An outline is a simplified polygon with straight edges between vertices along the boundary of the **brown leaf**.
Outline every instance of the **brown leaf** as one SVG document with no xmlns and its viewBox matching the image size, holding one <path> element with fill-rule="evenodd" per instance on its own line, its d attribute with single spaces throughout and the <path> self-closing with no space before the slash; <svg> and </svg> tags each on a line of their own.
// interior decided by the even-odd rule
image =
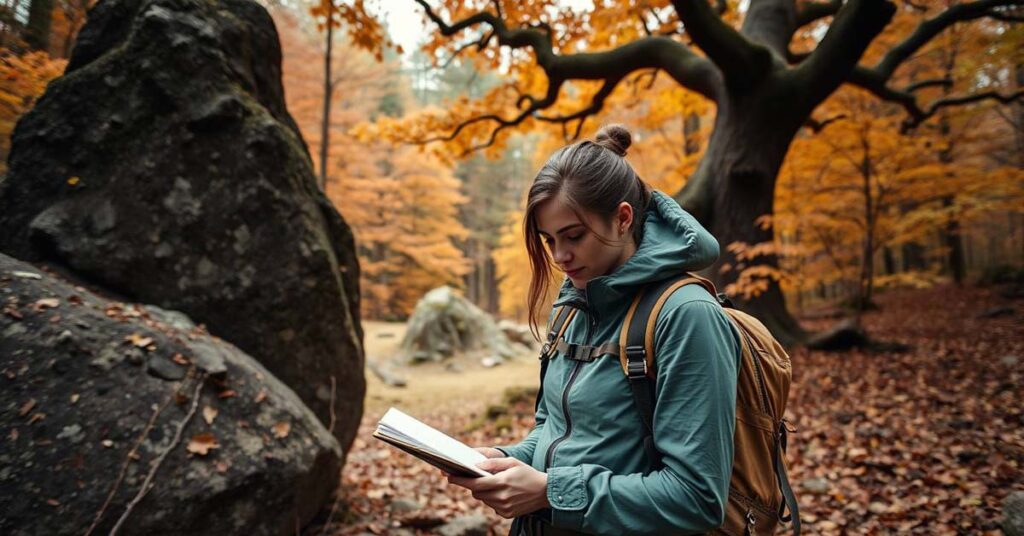
<svg viewBox="0 0 1024 536">
<path fill-rule="evenodd" d="M 283 438 L 287 437 L 290 431 L 290 423 L 286 422 L 279 422 L 273 426 L 274 435 L 278 438 Z"/>
<path fill-rule="evenodd" d="M 45 413 L 37 412 L 30 417 L 28 421 L 28 424 L 32 424 L 41 420 L 45 419 L 46 415 Z"/>
<path fill-rule="evenodd" d="M 180 353 L 175 353 L 171 359 L 176 363 L 185 366 L 189 365 L 189 360 Z"/>
<path fill-rule="evenodd" d="M 19 411 L 19 416 L 23 417 L 29 413 L 36 405 L 36 399 L 31 399 L 23 404 Z"/>
<path fill-rule="evenodd" d="M 217 409 L 210 406 L 205 406 L 203 409 L 203 416 L 208 425 L 212 425 L 212 424 L 218 413 Z"/>
<path fill-rule="evenodd" d="M 211 433 L 201 433 L 192 437 L 187 447 L 188 452 L 202 456 L 208 455 L 209 450 L 216 449 L 220 447 L 215 436 Z"/>
<path fill-rule="evenodd" d="M 144 348 L 154 343 L 152 338 L 142 336 L 140 333 L 136 332 L 129 335 L 124 338 L 135 346 L 140 348 Z"/>
<path fill-rule="evenodd" d="M 60 303 L 59 299 L 55 298 L 44 298 L 38 300 L 31 305 L 32 309 L 37 312 L 42 311 L 48 308 L 54 308 L 59 307 Z"/>
<path fill-rule="evenodd" d="M 261 388 L 258 392 L 255 398 L 255 403 L 260 403 L 264 401 L 266 399 L 267 395 L 265 389 Z"/>
<path fill-rule="evenodd" d="M 220 398 L 227 398 L 236 397 L 237 393 L 233 390 L 232 389 L 228 389 L 223 391 L 219 392 L 217 396 Z"/>
</svg>

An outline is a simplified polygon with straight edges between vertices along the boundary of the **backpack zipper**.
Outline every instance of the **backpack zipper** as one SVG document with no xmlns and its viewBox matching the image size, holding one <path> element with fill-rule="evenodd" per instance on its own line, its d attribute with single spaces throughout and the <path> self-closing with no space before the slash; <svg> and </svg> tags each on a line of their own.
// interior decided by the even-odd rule
<svg viewBox="0 0 1024 536">
<path fill-rule="evenodd" d="M 572 421 L 568 404 L 568 395 L 583 363 L 580 361 L 575 361 L 574 365 L 562 394 L 562 406 L 563 414 L 566 424 L 566 429 L 565 433 L 550 444 L 547 451 L 543 470 L 546 472 L 551 464 L 556 447 L 570 436 L 572 431 Z M 577 308 L 586 315 L 587 321 L 585 333 L 584 345 L 590 345 L 591 329 L 596 323 L 596 319 L 593 319 L 587 310 L 582 308 Z"/>
<path fill-rule="evenodd" d="M 759 361 L 755 355 L 756 350 L 751 339 L 747 333 L 737 326 L 737 328 L 743 335 L 750 350 L 751 358 L 754 365 L 755 375 L 758 390 L 761 397 L 762 410 L 764 414 L 769 414 L 769 402 L 763 377 L 763 373 Z"/>
</svg>

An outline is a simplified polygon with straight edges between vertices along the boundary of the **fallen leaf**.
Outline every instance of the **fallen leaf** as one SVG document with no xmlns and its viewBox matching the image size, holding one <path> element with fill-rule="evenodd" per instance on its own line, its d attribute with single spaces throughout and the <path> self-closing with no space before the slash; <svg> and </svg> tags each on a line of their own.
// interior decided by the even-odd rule
<svg viewBox="0 0 1024 536">
<path fill-rule="evenodd" d="M 77 186 L 80 182 L 81 181 L 80 177 L 76 176 L 72 176 L 67 179 L 67 184 L 71 186 Z"/>
<path fill-rule="evenodd" d="M 45 419 L 46 415 L 45 413 L 37 412 L 30 417 L 28 421 L 28 424 L 32 424 L 38 421 Z"/>
<path fill-rule="evenodd" d="M 75 404 L 79 400 L 80 396 L 78 393 L 74 393 L 70 395 L 70 402 L 71 404 Z"/>
<path fill-rule="evenodd" d="M 201 433 L 192 437 L 187 447 L 188 452 L 202 456 L 208 455 L 209 450 L 219 448 L 220 446 L 217 442 L 216 437 L 211 433 Z"/>
<path fill-rule="evenodd" d="M 23 404 L 19 411 L 19 416 L 23 417 L 26 415 L 35 407 L 36 401 L 35 399 L 31 399 Z"/>
<path fill-rule="evenodd" d="M 137 347 L 144 348 L 152 344 L 154 339 L 142 336 L 140 333 L 136 332 L 125 337 L 125 340 L 130 341 L 133 345 Z"/>
<path fill-rule="evenodd" d="M 18 430 L 16 428 L 12 428 L 9 433 L 9 437 L 11 441 L 17 441 L 19 434 Z"/>
<path fill-rule="evenodd" d="M 223 391 L 219 392 L 217 396 L 220 398 L 228 398 L 237 396 L 237 394 L 234 390 L 230 389 L 228 389 Z"/>
<path fill-rule="evenodd" d="M 257 394 L 255 398 L 255 402 L 257 403 L 261 403 L 262 402 L 266 399 L 267 395 L 265 390 L 261 388 Z"/>
<path fill-rule="evenodd" d="M 105 439 L 101 441 L 102 445 L 107 448 L 111 448 L 113 445 L 113 441 L 108 439 Z"/>
<path fill-rule="evenodd" d="M 60 303 L 58 298 L 44 298 L 38 300 L 31 305 L 31 308 L 35 311 L 40 311 L 44 310 L 48 308 L 54 308 L 58 307 Z"/>
<path fill-rule="evenodd" d="M 52 506 L 59 506 L 60 504 L 60 502 L 58 500 L 54 499 L 50 498 L 52 499 L 47 499 L 46 503 Z"/>
<path fill-rule="evenodd" d="M 208 425 L 212 425 L 212 424 L 218 413 L 217 409 L 210 406 L 205 406 L 203 410 L 203 416 Z"/>
<path fill-rule="evenodd" d="M 181 353 L 175 353 L 172 359 L 174 362 L 180 365 L 188 365 L 189 363 L 188 359 L 184 357 Z"/>
<path fill-rule="evenodd" d="M 287 437 L 290 431 L 290 423 L 286 422 L 279 422 L 273 426 L 274 435 L 278 438 L 283 438 Z"/>
</svg>

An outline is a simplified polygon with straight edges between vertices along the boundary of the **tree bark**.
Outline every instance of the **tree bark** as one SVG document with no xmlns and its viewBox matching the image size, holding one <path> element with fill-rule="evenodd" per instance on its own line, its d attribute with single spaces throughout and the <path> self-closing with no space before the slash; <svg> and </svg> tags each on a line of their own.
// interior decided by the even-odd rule
<svg viewBox="0 0 1024 536">
<path fill-rule="evenodd" d="M 739 273 L 735 255 L 728 250 L 730 243 L 741 242 L 752 245 L 773 240 L 773 229 L 762 229 L 753 222 L 759 216 L 773 213 L 774 192 L 777 175 L 792 140 L 806 117 L 798 106 L 787 106 L 784 101 L 792 99 L 792 88 L 783 79 L 773 78 L 742 94 L 731 93 L 720 101 L 708 147 L 696 171 L 676 198 L 684 208 L 696 217 L 720 242 L 722 252 L 715 264 L 704 272 L 721 289 L 735 281 Z M 736 300 L 739 306 L 762 321 L 784 345 L 800 344 L 807 334 L 787 309 L 778 281 L 770 280 L 766 291 L 748 300 Z M 775 254 L 757 258 L 755 263 L 779 266 Z M 721 273 L 724 264 L 732 266 L 731 270 Z"/>
<path fill-rule="evenodd" d="M 319 152 L 320 159 L 319 166 L 319 181 L 321 191 L 326 192 L 329 142 L 331 107 L 334 86 L 331 72 L 332 64 L 333 38 L 334 19 L 333 12 L 328 15 L 327 20 L 324 71 L 323 109 L 321 127 L 321 136 Z M 333 1 L 331 5 L 333 11 Z"/>
</svg>

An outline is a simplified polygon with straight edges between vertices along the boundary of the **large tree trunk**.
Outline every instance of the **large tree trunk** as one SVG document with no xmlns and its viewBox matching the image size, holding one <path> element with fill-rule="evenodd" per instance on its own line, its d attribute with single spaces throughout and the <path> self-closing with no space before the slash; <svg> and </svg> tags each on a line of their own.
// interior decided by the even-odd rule
<svg viewBox="0 0 1024 536">
<path fill-rule="evenodd" d="M 772 229 L 762 229 L 754 223 L 759 216 L 773 213 L 774 192 L 777 175 L 793 138 L 806 117 L 806 113 L 796 106 L 779 105 L 780 101 L 793 99 L 787 92 L 793 88 L 777 80 L 769 80 L 754 91 L 741 95 L 732 95 L 719 105 L 708 147 L 697 170 L 676 197 L 682 206 L 696 217 L 720 241 L 722 252 L 715 264 L 705 274 L 714 281 L 720 290 L 737 279 L 741 269 L 728 246 L 737 241 L 751 245 L 774 240 Z M 739 306 L 762 321 L 784 345 L 801 344 L 807 334 L 787 309 L 778 281 L 771 280 L 766 291 L 748 300 L 736 300 Z M 755 264 L 779 265 L 775 255 L 766 255 L 753 260 Z M 723 264 L 733 267 L 722 273 Z"/>
</svg>

